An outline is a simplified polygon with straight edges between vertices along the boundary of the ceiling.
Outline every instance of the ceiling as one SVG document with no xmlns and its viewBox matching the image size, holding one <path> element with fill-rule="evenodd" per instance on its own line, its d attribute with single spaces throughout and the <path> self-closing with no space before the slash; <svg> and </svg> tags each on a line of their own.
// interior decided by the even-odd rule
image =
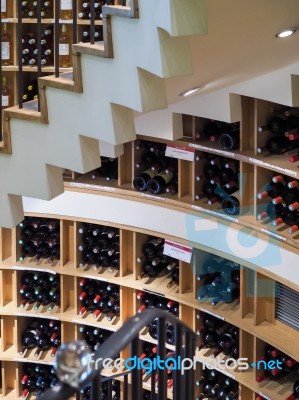
<svg viewBox="0 0 299 400">
<path fill-rule="evenodd" d="M 192 76 L 172 78 L 166 79 L 166 88 L 169 105 L 183 99 L 177 95 L 184 90 L 199 85 L 202 89 L 195 96 L 235 84 L 281 68 L 299 61 L 299 29 L 293 36 L 279 40 L 274 35 L 279 31 L 288 27 L 299 27 L 299 0 L 207 0 L 208 35 L 190 37 L 194 71 Z"/>
</svg>

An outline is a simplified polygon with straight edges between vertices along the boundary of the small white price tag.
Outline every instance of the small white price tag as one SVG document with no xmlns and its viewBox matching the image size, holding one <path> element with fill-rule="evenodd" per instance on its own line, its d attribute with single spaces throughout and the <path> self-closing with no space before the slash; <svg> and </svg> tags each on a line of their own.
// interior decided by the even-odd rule
<svg viewBox="0 0 299 400">
<path fill-rule="evenodd" d="M 95 275 L 90 275 L 84 274 L 84 278 L 92 279 L 102 281 L 104 282 L 108 282 L 108 279 L 106 278 L 99 277 Z"/>
<path fill-rule="evenodd" d="M 191 260 L 193 248 L 188 246 L 182 245 L 178 243 L 165 240 L 164 246 L 164 250 L 163 254 L 167 255 L 173 258 L 189 263 L 191 262 Z"/>
<path fill-rule="evenodd" d="M 203 308 L 199 309 L 203 312 L 213 316 L 219 319 L 224 320 L 225 320 L 225 318 L 217 314 L 207 310 Z"/>
<path fill-rule="evenodd" d="M 165 198 L 153 195 L 145 194 L 147 193 L 142 193 L 142 197 L 155 200 L 156 201 L 164 202 L 166 200 Z"/>
<path fill-rule="evenodd" d="M 283 241 L 287 241 L 287 239 L 286 238 L 275 233 L 270 231 L 263 228 L 261 228 L 261 232 L 262 232 L 269 235 L 270 236 L 279 240 Z"/>
<path fill-rule="evenodd" d="M 192 148 L 198 149 L 203 151 L 207 151 L 209 152 L 221 154 L 222 156 L 226 156 L 231 158 L 235 158 L 235 153 L 230 152 L 219 149 L 213 148 L 208 147 L 192 143 L 189 143 L 189 146 Z"/>
<path fill-rule="evenodd" d="M 182 147 L 173 145 L 167 145 L 166 151 L 165 154 L 166 156 L 184 160 L 189 161 L 193 161 L 194 159 L 195 149 L 193 148 Z"/>
<path fill-rule="evenodd" d="M 268 163 L 262 161 L 254 158 L 249 158 L 249 161 L 255 164 L 268 168 L 284 173 L 294 177 L 295 177 L 299 174 L 295 171 L 293 171 L 289 169 L 284 168 Z"/>
<path fill-rule="evenodd" d="M 271 400 L 271 398 L 267 396 L 262 392 L 260 392 L 259 395 L 263 397 L 263 398 L 267 400 Z"/>
<path fill-rule="evenodd" d="M 39 268 L 33 268 L 32 271 L 43 272 L 45 272 L 55 275 L 57 274 L 57 272 L 49 269 Z M 28 271 L 28 266 L 14 266 L 14 265 L 10 268 L 17 270 L 21 270 Z"/>
</svg>

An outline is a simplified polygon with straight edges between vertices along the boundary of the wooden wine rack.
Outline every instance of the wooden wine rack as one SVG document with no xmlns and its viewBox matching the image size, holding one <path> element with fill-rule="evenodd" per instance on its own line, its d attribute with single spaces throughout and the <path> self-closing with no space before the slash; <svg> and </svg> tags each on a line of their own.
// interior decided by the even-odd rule
<svg viewBox="0 0 299 400">
<path fill-rule="evenodd" d="M 167 277 L 160 277 L 151 281 L 145 278 L 139 280 L 140 267 L 135 258 L 140 254 L 142 245 L 151 234 L 185 244 L 189 244 L 180 237 L 162 234 L 159 229 L 150 231 L 132 226 L 119 224 L 96 219 L 85 219 L 84 221 L 120 228 L 120 250 L 121 258 L 119 271 L 86 271 L 78 268 L 78 227 L 83 221 L 77 215 L 72 218 L 61 214 L 54 215 L 35 212 L 39 216 L 60 219 L 61 253 L 60 261 L 51 266 L 42 260 L 37 264 L 28 259 L 19 263 L 20 248 L 17 244 L 20 232 L 19 228 L 11 229 L 0 228 L 0 311 L 1 319 L 0 352 L 3 400 L 20 398 L 20 379 L 24 362 L 53 363 L 47 352 L 39 360 L 30 354 L 24 358 L 19 355 L 20 335 L 30 318 L 40 317 L 61 320 L 62 342 L 81 338 L 78 327 L 85 324 L 116 331 L 127 318 L 135 314 L 138 306 L 135 294 L 143 289 L 179 302 L 180 306 L 180 319 L 197 332 L 201 325 L 200 312 L 214 315 L 240 328 L 240 357 L 247 357 L 250 362 L 256 362 L 262 354 L 266 342 L 299 361 L 299 335 L 297 331 L 275 319 L 275 295 L 273 289 L 277 281 L 298 291 L 299 287 L 288 277 L 279 276 L 264 269 L 257 269 L 240 258 L 241 270 L 241 299 L 230 304 L 220 303 L 214 307 L 208 303 L 198 301 L 196 295 L 199 285 L 196 277 L 208 255 L 207 249 L 193 248 L 196 255 L 191 264 L 180 261 L 180 283 L 169 288 Z M 87 193 L 91 192 L 108 199 L 112 197 L 139 202 L 146 212 L 148 204 L 219 219 L 221 221 L 232 223 L 241 230 L 246 227 L 265 237 L 269 237 L 275 241 L 277 246 L 297 255 L 299 247 L 299 234 L 288 234 L 287 229 L 277 228 L 268 223 L 256 220 L 262 203 L 255 196 L 271 177 L 271 171 L 299 179 L 298 163 L 292 164 L 287 162 L 287 155 L 264 157 L 257 154 L 256 148 L 265 143 L 268 133 L 257 133 L 257 126 L 266 124 L 270 108 L 281 106 L 262 100 L 242 97 L 242 120 L 240 124 L 240 149 L 229 152 L 222 149 L 219 144 L 196 140 L 196 135 L 205 122 L 204 118 L 182 115 L 183 138 L 173 142 L 155 138 L 153 141 L 194 149 L 195 161 L 178 160 L 178 194 L 154 196 L 136 191 L 132 188 L 132 181 L 137 172 L 135 166 L 140 157 L 133 141 L 124 145 L 124 153 L 119 159 L 118 181 L 92 180 L 89 174 L 82 175 L 71 173 L 65 181 L 66 190 Z M 201 166 L 196 157 L 206 152 L 236 160 L 240 162 L 240 197 L 241 215 L 233 217 L 224 214 L 217 203 L 209 207 L 204 199 L 196 200 L 197 187 L 194 177 L 201 172 Z M 81 318 L 78 314 L 78 280 L 83 277 L 102 280 L 120 285 L 121 303 L 120 317 L 110 323 L 103 317 L 95 321 L 91 316 Z M 61 275 L 61 305 L 50 312 L 46 309 L 36 312 L 30 308 L 19 309 L 19 286 L 20 276 L 23 270 L 39 270 Z M 272 400 L 285 400 L 291 393 L 293 384 L 285 380 L 280 383 L 266 381 L 260 385 L 256 383 L 257 371 L 252 368 L 244 372 L 225 368 L 222 372 L 234 377 L 239 383 L 239 398 L 243 400 L 254 400 L 257 392 Z M 8 78 L 8 86 L 13 87 L 13 103 L 17 98 L 17 54 L 14 46 L 13 65 L 2 67 Z M 16 44 L 17 9 L 15 1 L 7 0 L 8 18 L 1 22 L 8 22 L 8 31 Z M 208 362 L 208 351 L 196 351 L 196 357 L 200 362 L 196 371 L 198 377 L 202 372 L 201 363 Z M 145 329 L 140 335 L 141 340 L 156 343 Z M 78 32 L 85 25 L 90 25 L 88 20 L 78 20 Z M 35 19 L 24 19 L 23 23 L 27 25 L 36 23 Z M 36 72 L 36 67 L 24 67 L 24 72 Z M 45 73 L 53 73 L 53 67 L 46 67 L 41 69 Z M 44 24 L 53 24 L 53 18 L 42 20 Z M 140 136 L 138 140 L 152 140 L 145 136 Z M 144 388 L 150 390 L 149 384 L 144 381 Z M 218 254 L 216 242 L 215 249 L 210 250 Z M 70 23 L 67 32 L 71 33 Z"/>
<path fill-rule="evenodd" d="M 36 360 L 32 353 L 23 357 L 18 354 L 21 334 L 31 318 L 38 317 L 61 320 L 62 342 L 81 338 L 77 326 L 86 324 L 113 331 L 117 330 L 127 318 L 135 314 L 139 306 L 135 294 L 143 290 L 180 302 L 179 318 L 196 331 L 202 326 L 200 313 L 210 313 L 240 328 L 240 357 L 248 357 L 250 363 L 255 361 L 260 357 L 264 343 L 269 343 L 286 353 L 294 359 L 299 360 L 298 332 L 275 320 L 275 297 L 267 297 L 269 288 L 275 284 L 275 280 L 245 266 L 241 265 L 240 280 L 241 293 L 240 300 L 229 304 L 220 303 L 213 307 L 207 302 L 198 302 L 196 295 L 199 284 L 195 275 L 202 272 L 203 263 L 209 255 L 206 251 L 194 249 L 193 263 L 179 262 L 180 281 L 178 286 L 166 287 L 170 279 L 164 276 L 150 280 L 149 278 L 136 279 L 140 273 L 140 267 L 136 260 L 136 256 L 140 255 L 142 245 L 153 232 L 139 231 L 115 224 L 111 225 L 120 229 L 120 241 L 121 267 L 119 271 L 91 271 L 78 268 L 79 256 L 77 251 L 79 238 L 78 229 L 81 225 L 81 221 L 60 219 L 61 259 L 53 266 L 44 261 L 36 263 L 26 258 L 23 262 L 18 261 L 20 245 L 16 244 L 19 236 L 20 228 L 8 229 L 1 229 L 1 299 L 0 303 L 1 327 L 1 336 L 0 357 L 2 364 L 3 397 L 20 396 L 18 374 L 23 361 L 34 362 L 53 363 L 48 351 Z M 120 285 L 121 303 L 121 315 L 110 323 L 103 316 L 96 320 L 91 315 L 80 317 L 78 313 L 78 283 L 82 276 Z M 60 274 L 61 284 L 61 305 L 50 312 L 45 307 L 37 312 L 31 308 L 19 309 L 19 286 L 20 276 L 24 270 L 43 271 Z M 240 382 L 240 399 L 253 399 L 254 393 L 262 392 L 266 396 L 272 399 L 285 399 L 291 392 L 291 383 L 277 384 L 273 382 L 259 386 L 255 381 L 255 372 L 252 368 L 244 372 L 224 368 L 223 372 Z M 205 349 L 196 352 L 196 359 L 200 362 L 209 364 L 209 351 Z M 156 343 L 144 329 L 139 336 L 141 340 Z M 151 389 L 148 383 L 144 382 L 144 389 Z M 100 225 L 110 225 L 103 221 L 96 221 Z M 196 371 L 199 377 L 202 371 L 199 366 Z M 180 242 L 178 237 L 165 237 Z M 172 345 L 167 345 L 168 349 L 173 349 Z M 96 222 L 92 220 L 86 222 Z"/>
</svg>

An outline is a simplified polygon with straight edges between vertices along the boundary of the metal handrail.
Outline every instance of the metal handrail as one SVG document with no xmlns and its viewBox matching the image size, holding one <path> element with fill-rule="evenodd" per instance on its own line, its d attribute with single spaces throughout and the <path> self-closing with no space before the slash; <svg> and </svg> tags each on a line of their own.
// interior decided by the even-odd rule
<svg viewBox="0 0 299 400">
<path fill-rule="evenodd" d="M 139 332 L 147 326 L 154 320 L 158 320 L 158 349 L 157 354 L 162 360 L 165 356 L 165 345 L 166 333 L 165 326 L 166 322 L 171 323 L 175 328 L 175 339 L 176 357 L 187 358 L 192 359 L 195 353 L 195 345 L 198 337 L 193 330 L 192 330 L 171 313 L 160 309 L 153 308 L 136 315 L 127 320 L 122 327 L 108 338 L 94 354 L 94 360 L 100 360 L 97 364 L 97 369 L 93 369 L 86 379 L 82 381 L 78 389 L 62 382 L 57 386 L 46 391 L 42 396 L 42 400 L 65 400 L 72 396 L 81 389 L 87 386 L 91 386 L 91 400 L 99 400 L 101 397 L 101 384 L 103 380 L 100 373 L 103 368 L 103 363 L 106 358 L 114 358 L 123 349 L 130 345 L 132 356 L 140 355 L 140 349 Z M 183 376 L 178 368 L 174 373 L 173 400 L 178 400 L 183 398 L 190 399 L 194 393 L 194 371 L 191 369 L 186 371 Z M 158 387 L 157 400 L 164 400 L 167 398 L 166 379 L 167 370 L 158 369 Z M 132 386 L 134 389 L 134 398 L 139 398 L 135 396 L 142 391 L 141 370 L 132 369 Z M 152 374 L 152 388 L 155 388 L 154 376 Z"/>
</svg>

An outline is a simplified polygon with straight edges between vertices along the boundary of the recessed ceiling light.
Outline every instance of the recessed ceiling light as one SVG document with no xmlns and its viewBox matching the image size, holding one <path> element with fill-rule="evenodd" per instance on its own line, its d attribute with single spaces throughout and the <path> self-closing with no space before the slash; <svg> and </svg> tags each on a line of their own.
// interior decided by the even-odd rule
<svg viewBox="0 0 299 400">
<path fill-rule="evenodd" d="M 198 91 L 199 89 L 200 91 L 200 87 L 196 87 L 189 89 L 185 90 L 180 93 L 179 92 L 179 96 L 183 96 L 185 97 L 190 95 Z"/>
<path fill-rule="evenodd" d="M 276 37 L 280 38 L 284 38 L 292 35 L 296 32 L 296 28 L 289 28 L 285 29 L 281 31 L 276 34 Z"/>
</svg>

